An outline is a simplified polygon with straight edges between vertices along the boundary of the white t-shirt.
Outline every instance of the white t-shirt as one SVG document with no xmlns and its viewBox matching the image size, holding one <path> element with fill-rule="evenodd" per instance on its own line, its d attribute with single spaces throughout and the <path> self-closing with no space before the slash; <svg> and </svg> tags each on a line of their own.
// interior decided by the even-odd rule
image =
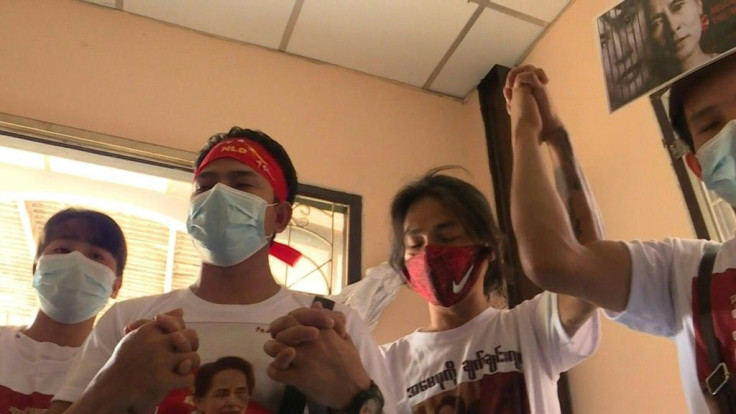
<svg viewBox="0 0 736 414">
<path fill-rule="evenodd" d="M 74 361 L 80 349 L 79 347 L 60 346 L 50 342 L 37 342 L 21 332 L 22 327 L 16 326 L 0 326 L 0 414 L 35 413 L 46 412 L 52 398 L 62 384 L 65 375 Z"/>
<path fill-rule="evenodd" d="M 272 359 L 263 351 L 263 344 L 271 338 L 268 329 L 271 321 L 297 308 L 310 307 L 315 297 L 282 289 L 275 295 L 257 304 L 245 305 L 217 304 L 205 301 L 188 289 L 180 289 L 161 295 L 132 299 L 115 304 L 101 318 L 84 346 L 80 360 L 54 399 L 65 401 L 76 401 L 97 372 L 109 358 L 118 342 L 123 338 L 125 325 L 136 320 L 151 318 L 155 315 L 182 307 L 187 327 L 195 329 L 199 338 L 199 353 L 202 364 L 212 362 L 222 356 L 238 356 L 251 363 L 254 369 L 255 383 L 253 399 L 273 412 L 278 410 L 285 387 L 269 378 L 266 371 Z M 364 366 L 369 375 L 381 389 L 390 391 L 391 381 L 379 350 L 363 321 L 348 307 L 336 303 L 335 309 L 347 315 L 347 330 L 360 354 Z M 389 391 L 387 395 L 387 414 L 396 412 L 390 399 L 392 395 Z M 169 405 L 178 402 L 168 399 Z"/>
<path fill-rule="evenodd" d="M 611 318 L 633 329 L 673 339 L 677 346 L 681 377 L 690 412 L 699 414 L 709 412 L 706 401 L 701 391 L 701 384 L 709 373 L 707 356 L 700 333 L 699 321 L 693 319 L 693 299 L 696 299 L 698 270 L 707 240 L 686 240 L 670 238 L 659 242 L 632 242 L 627 244 L 632 260 L 632 278 L 629 299 L 626 309 L 622 313 L 606 312 Z M 736 238 L 723 244 L 714 264 L 711 286 L 711 308 L 714 315 L 714 327 L 721 351 L 731 372 L 736 371 L 734 359 L 736 352 Z"/>
<path fill-rule="evenodd" d="M 447 403 L 465 406 L 465 412 L 488 413 L 528 413 L 551 414 L 560 412 L 557 390 L 557 382 L 560 373 L 569 369 L 594 352 L 599 342 L 599 321 L 597 313 L 588 320 L 570 340 L 559 319 L 556 294 L 545 292 L 509 310 L 489 308 L 462 326 L 450 330 L 437 332 L 415 332 L 382 347 L 387 364 L 398 377 L 393 380 L 396 387 L 394 394 L 399 395 L 399 410 L 403 413 L 437 413 Z"/>
</svg>

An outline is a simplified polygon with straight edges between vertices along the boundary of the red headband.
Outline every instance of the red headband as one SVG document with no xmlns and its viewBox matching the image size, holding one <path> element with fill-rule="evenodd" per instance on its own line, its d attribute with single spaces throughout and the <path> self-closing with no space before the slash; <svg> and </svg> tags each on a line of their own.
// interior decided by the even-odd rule
<svg viewBox="0 0 736 414">
<path fill-rule="evenodd" d="M 232 158 L 250 167 L 269 182 L 273 189 L 277 201 L 282 202 L 287 201 L 288 192 L 285 178 L 282 170 L 279 164 L 271 154 L 260 145 L 250 139 L 244 138 L 236 138 L 223 140 L 212 148 L 196 170 L 194 175 L 195 179 L 207 165 L 218 159 L 225 158 Z"/>
<path fill-rule="evenodd" d="M 212 148 L 195 172 L 195 179 L 207 165 L 218 159 L 225 158 L 232 158 L 250 167 L 269 182 L 273 189 L 275 197 L 278 202 L 286 202 L 288 193 L 286 182 L 283 172 L 279 164 L 267 150 L 252 140 L 246 138 L 225 139 Z M 269 253 L 279 259 L 293 267 L 301 256 L 300 252 L 290 246 L 274 241 L 270 245 Z"/>
</svg>

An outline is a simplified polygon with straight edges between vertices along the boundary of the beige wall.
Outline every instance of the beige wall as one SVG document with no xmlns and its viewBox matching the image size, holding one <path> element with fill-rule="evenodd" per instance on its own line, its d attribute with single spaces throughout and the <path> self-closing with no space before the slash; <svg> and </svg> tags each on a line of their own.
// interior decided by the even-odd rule
<svg viewBox="0 0 736 414">
<path fill-rule="evenodd" d="M 575 2 L 536 46 L 525 62 L 543 67 L 550 78 L 550 90 L 571 135 L 577 155 L 594 191 L 605 220 L 608 238 L 616 240 L 657 239 L 669 236 L 694 237 L 686 207 L 668 157 L 661 143 L 660 132 L 648 99 L 644 97 L 610 115 L 607 109 L 602 68 L 599 59 L 595 17 L 616 4 L 619 0 L 587 0 Z M 581 413 L 687 413 L 680 384 L 675 349 L 670 341 L 626 330 L 606 320 L 602 345 L 596 355 L 571 372 L 575 408 Z"/>
<path fill-rule="evenodd" d="M 400 185 L 435 165 L 462 164 L 471 172 L 474 182 L 491 198 L 491 189 L 483 126 L 476 95 L 463 102 L 327 65 L 316 63 L 255 47 L 218 39 L 121 12 L 73 0 L 5 0 L 0 3 L 0 52 L 4 58 L 0 70 L 0 112 L 77 128 L 195 152 L 212 133 L 225 131 L 232 125 L 262 129 L 282 143 L 289 152 L 304 183 L 363 195 L 363 267 L 371 267 L 386 260 L 388 249 L 387 205 Z M 426 305 L 411 292 L 403 288 L 399 299 L 377 329 L 376 336 L 380 342 L 392 340 L 426 322 Z"/>
<path fill-rule="evenodd" d="M 0 53 L 3 57 L 0 74 L 0 112 L 196 152 L 210 135 L 236 125 L 262 129 L 287 147 L 303 182 L 362 195 L 364 203 L 364 264 L 369 267 L 384 260 L 388 247 L 386 206 L 401 182 L 437 165 L 451 163 L 466 165 L 480 183 L 490 183 L 482 123 L 475 99 L 465 103 L 397 85 L 336 67 L 310 62 L 284 54 L 209 37 L 118 11 L 73 0 L 5 0 L 0 3 Z"/>
<path fill-rule="evenodd" d="M 364 203 L 363 267 L 384 261 L 388 247 L 387 204 L 401 183 L 431 167 L 455 162 L 466 166 L 475 177 L 475 183 L 491 196 L 482 122 L 475 94 L 463 103 L 341 69 L 206 36 L 120 12 L 71 0 L 3 0 L 0 4 L 0 112 L 196 152 L 209 135 L 236 125 L 260 128 L 284 144 L 294 159 L 303 182 L 362 195 Z M 606 219 L 609 237 L 619 239 L 691 236 L 688 217 L 667 158 L 659 142 L 656 124 L 646 99 L 607 115 L 592 20 L 613 1 L 576 1 L 538 45 L 527 61 L 545 67 L 552 80 L 551 88 Z M 685 412 L 672 346 L 665 340 L 634 334 L 607 322 L 600 352 L 571 373 L 577 413 L 618 413 Z M 414 294 L 403 288 L 399 300 L 390 306 L 375 335 L 380 340 L 391 340 L 426 322 L 426 307 Z"/>
</svg>

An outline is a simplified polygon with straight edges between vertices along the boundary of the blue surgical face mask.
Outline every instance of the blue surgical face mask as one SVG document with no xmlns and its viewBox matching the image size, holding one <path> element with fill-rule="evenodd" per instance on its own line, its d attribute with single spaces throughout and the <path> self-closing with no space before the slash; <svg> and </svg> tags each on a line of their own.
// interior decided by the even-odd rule
<svg viewBox="0 0 736 414">
<path fill-rule="evenodd" d="M 732 120 L 724 126 L 721 131 L 704 144 L 697 152 L 696 156 L 701 165 L 703 180 L 707 188 L 713 191 L 733 206 L 736 206 L 736 120 Z"/>
<path fill-rule="evenodd" d="M 75 324 L 92 318 L 105 306 L 111 294 L 116 276 L 112 270 L 106 266 L 88 258 L 78 251 L 66 254 L 55 254 L 41 256 L 36 265 L 33 281 L 33 286 L 37 291 L 41 310 L 49 317 L 58 322 L 66 324 Z"/>
<path fill-rule="evenodd" d="M 187 221 L 187 230 L 192 237 L 195 247 L 199 252 L 204 262 L 223 267 L 235 265 L 249 258 L 259 250 L 267 245 L 269 236 L 265 235 L 265 212 L 269 205 L 260 197 L 234 189 L 226 185 L 218 183 L 209 190 L 192 198 Z"/>
</svg>

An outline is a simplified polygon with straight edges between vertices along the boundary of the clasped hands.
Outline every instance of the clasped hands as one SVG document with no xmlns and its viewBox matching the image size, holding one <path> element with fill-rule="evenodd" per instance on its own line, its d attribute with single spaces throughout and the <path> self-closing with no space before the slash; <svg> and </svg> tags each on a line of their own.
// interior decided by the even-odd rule
<svg viewBox="0 0 736 414">
<path fill-rule="evenodd" d="M 521 131 L 538 136 L 540 141 L 548 141 L 553 144 L 558 144 L 553 140 L 560 135 L 555 133 L 564 130 L 563 124 L 555 110 L 546 87 L 549 80 L 543 69 L 530 65 L 523 65 L 513 69 L 509 73 L 503 90 L 507 111 L 511 118 L 512 130 L 516 132 Z"/>
<path fill-rule="evenodd" d="M 361 362 L 359 353 L 346 331 L 346 319 L 344 313 L 323 309 L 321 302 L 315 302 L 311 308 L 299 308 L 273 321 L 270 326 L 271 339 L 264 344 L 264 351 L 274 358 L 268 368 L 268 375 L 276 381 L 297 387 L 314 402 L 339 410 L 349 406 L 354 395 L 370 386 L 370 379 Z M 193 382 L 193 372 L 199 367 L 198 340 L 195 330 L 186 328 L 181 308 L 158 316 L 151 320 L 140 320 L 125 326 L 125 338 L 119 343 L 109 363 L 108 375 L 136 385 L 137 392 L 130 396 L 130 405 L 136 405 L 134 412 L 146 412 L 151 410 L 150 404 L 142 405 L 136 401 L 160 401 L 172 390 L 191 386 Z"/>
</svg>

